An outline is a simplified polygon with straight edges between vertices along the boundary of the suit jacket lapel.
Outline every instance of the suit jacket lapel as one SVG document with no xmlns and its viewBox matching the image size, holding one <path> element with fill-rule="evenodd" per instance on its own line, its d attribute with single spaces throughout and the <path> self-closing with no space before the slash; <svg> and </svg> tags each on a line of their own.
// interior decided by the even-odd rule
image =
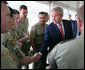
<svg viewBox="0 0 85 70">
<path fill-rule="evenodd" d="M 57 25 L 53 23 L 53 29 L 54 27 L 56 37 L 61 38 L 62 38 L 62 36 L 60 31 Z"/>
<path fill-rule="evenodd" d="M 71 22 L 67 20 L 63 20 L 63 24 L 65 33 L 65 39 L 67 39 L 71 38 L 72 34 Z"/>
</svg>

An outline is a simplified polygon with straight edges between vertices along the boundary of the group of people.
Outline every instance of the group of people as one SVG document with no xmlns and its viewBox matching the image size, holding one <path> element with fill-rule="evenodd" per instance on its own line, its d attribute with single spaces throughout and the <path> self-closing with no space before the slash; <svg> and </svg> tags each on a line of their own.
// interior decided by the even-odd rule
<svg viewBox="0 0 85 70">
<path fill-rule="evenodd" d="M 7 6 L 7 2 L 5 1 L 1 1 L 1 69 L 21 69 L 21 66 L 24 65 L 28 67 L 28 63 L 29 64 L 33 62 L 33 69 L 69 69 L 80 69 L 84 68 L 84 6 L 83 6 L 78 10 L 77 17 L 77 22 L 75 21 L 66 20 L 62 19 L 63 17 L 63 10 L 61 7 L 57 7 L 53 8 L 51 12 L 52 18 L 52 24 L 51 22 L 48 26 L 46 23 L 49 19 L 49 17 L 48 13 L 44 12 L 39 12 L 38 17 L 39 21 L 33 26 L 32 27 L 30 32 L 29 34 L 28 27 L 29 25 L 27 17 L 28 10 L 26 6 L 21 4 L 19 12 L 17 10 L 13 9 L 12 8 Z M 30 55 L 29 57 L 30 45 L 32 46 L 34 53 L 31 57 Z M 77 36 L 77 26 L 81 33 L 81 34 L 79 37 L 75 37 Z M 47 66 L 46 59 L 47 58 L 49 63 Z M 81 50 L 81 52 L 78 51 Z"/>
</svg>

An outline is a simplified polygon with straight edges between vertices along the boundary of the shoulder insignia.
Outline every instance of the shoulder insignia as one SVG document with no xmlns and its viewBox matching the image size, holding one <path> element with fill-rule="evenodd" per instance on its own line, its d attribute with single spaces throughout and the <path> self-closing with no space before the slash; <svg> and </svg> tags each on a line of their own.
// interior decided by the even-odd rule
<svg viewBox="0 0 85 70">
<path fill-rule="evenodd" d="M 56 47 L 61 43 L 59 43 L 54 46 Z"/>
<path fill-rule="evenodd" d="M 14 45 L 16 44 L 16 40 L 15 40 L 12 38 L 10 38 L 7 43 L 11 43 L 9 44 Z"/>
<path fill-rule="evenodd" d="M 52 54 L 50 53 L 47 55 L 52 56 Z"/>
<path fill-rule="evenodd" d="M 28 35 L 32 36 L 34 34 L 32 32 Z"/>
<path fill-rule="evenodd" d="M 4 52 L 3 51 L 2 56 L 6 56 L 10 54 L 8 52 Z"/>
<path fill-rule="evenodd" d="M 11 40 L 10 42 L 13 46 L 14 44 L 15 46 L 16 42 L 15 40 Z"/>
<path fill-rule="evenodd" d="M 61 41 L 60 44 L 62 44 L 70 40 L 63 40 L 65 41 Z"/>
<path fill-rule="evenodd" d="M 74 39 L 75 38 L 66 40 L 60 42 L 60 44 L 62 44 L 69 41 Z"/>
</svg>

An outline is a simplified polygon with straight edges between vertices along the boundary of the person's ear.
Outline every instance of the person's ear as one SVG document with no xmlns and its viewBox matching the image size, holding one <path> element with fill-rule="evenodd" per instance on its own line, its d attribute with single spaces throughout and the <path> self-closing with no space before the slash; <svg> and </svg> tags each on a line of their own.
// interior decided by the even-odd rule
<svg viewBox="0 0 85 70">
<path fill-rule="evenodd" d="M 78 22 L 79 28 L 82 26 L 82 22 L 81 19 L 78 19 L 79 24 Z"/>
<path fill-rule="evenodd" d="M 61 15 L 61 18 L 63 18 L 63 15 Z"/>
</svg>

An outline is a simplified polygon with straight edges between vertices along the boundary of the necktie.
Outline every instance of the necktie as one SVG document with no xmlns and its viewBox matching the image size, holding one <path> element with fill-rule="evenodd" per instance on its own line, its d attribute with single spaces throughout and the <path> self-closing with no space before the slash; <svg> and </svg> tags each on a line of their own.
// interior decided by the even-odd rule
<svg viewBox="0 0 85 70">
<path fill-rule="evenodd" d="M 62 24 L 59 24 L 60 31 L 62 35 L 63 39 L 64 39 L 63 29 L 62 28 Z"/>
</svg>

